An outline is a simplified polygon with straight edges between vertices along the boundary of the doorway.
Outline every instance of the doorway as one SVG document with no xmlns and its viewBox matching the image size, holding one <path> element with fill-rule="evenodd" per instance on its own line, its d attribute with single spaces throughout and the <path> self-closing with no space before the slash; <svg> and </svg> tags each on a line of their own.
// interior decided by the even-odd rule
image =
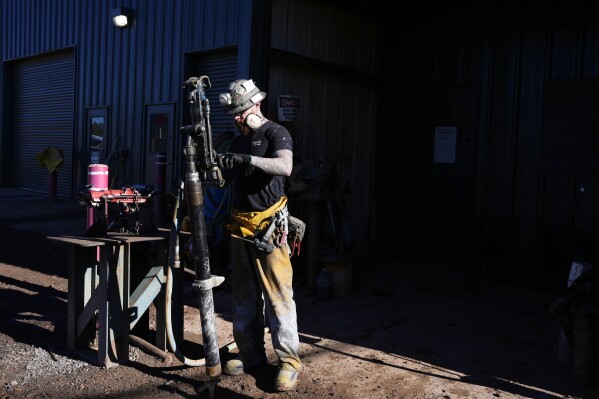
<svg viewBox="0 0 599 399">
<path fill-rule="evenodd" d="M 396 239 L 400 257 L 417 261 L 432 266 L 466 271 L 472 267 L 472 258 L 475 209 L 476 159 L 478 132 L 478 87 L 458 87 L 454 88 L 406 89 L 400 103 L 400 117 L 401 129 L 396 140 L 398 155 L 394 168 L 399 194 L 390 206 L 398 208 L 393 213 L 398 216 Z"/>
</svg>

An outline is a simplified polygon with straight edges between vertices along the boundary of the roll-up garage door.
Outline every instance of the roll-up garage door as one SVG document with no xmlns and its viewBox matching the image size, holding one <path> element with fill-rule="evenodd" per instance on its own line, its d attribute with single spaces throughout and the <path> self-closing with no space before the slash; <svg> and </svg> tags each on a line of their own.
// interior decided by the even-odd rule
<svg viewBox="0 0 599 399">
<path fill-rule="evenodd" d="M 74 54 L 72 50 L 68 50 L 30 58 L 26 60 L 16 62 L 13 66 L 12 99 L 13 136 L 12 145 L 12 181 L 14 187 L 45 193 L 48 193 L 48 169 L 38 166 L 36 155 L 51 145 L 62 150 L 64 154 L 64 162 L 58 171 L 57 195 L 67 197 L 72 196 L 72 152 L 73 142 L 75 69 Z"/>
<path fill-rule="evenodd" d="M 210 123 L 213 134 L 213 140 L 217 142 L 218 137 L 228 130 L 234 130 L 234 126 L 231 118 L 220 104 L 218 99 L 219 94 L 227 91 L 229 83 L 237 78 L 237 51 L 228 49 L 220 51 L 195 54 L 189 58 L 186 79 L 193 76 L 199 77 L 205 75 L 210 78 L 211 88 L 206 90 L 206 96 L 210 103 L 211 108 L 210 117 Z"/>
</svg>

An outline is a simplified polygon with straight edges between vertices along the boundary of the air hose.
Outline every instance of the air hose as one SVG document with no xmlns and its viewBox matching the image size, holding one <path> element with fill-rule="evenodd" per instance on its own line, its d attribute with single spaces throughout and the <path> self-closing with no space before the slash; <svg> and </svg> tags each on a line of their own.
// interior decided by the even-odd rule
<svg viewBox="0 0 599 399">
<path fill-rule="evenodd" d="M 178 360 L 183 364 L 194 367 L 202 366 L 206 364 L 206 358 L 196 359 L 189 359 L 179 350 L 173 333 L 171 312 L 173 280 L 172 269 L 181 267 L 180 263 L 179 244 L 179 226 L 182 219 L 182 213 L 180 210 L 180 200 L 182 187 L 180 187 L 177 194 L 174 207 L 169 246 L 169 251 L 168 266 L 166 284 L 165 307 L 167 338 L 172 351 Z M 235 349 L 236 345 L 233 345 L 229 350 Z"/>
<path fill-rule="evenodd" d="M 196 359 L 188 359 L 178 348 L 173 334 L 171 316 L 171 311 L 172 279 L 172 267 L 174 266 L 169 265 L 167 274 L 166 289 L 166 299 L 165 303 L 166 309 L 166 326 L 168 339 L 171 349 L 178 360 L 185 365 L 195 367 L 206 365 L 206 358 Z"/>
<path fill-rule="evenodd" d="M 171 310 L 172 300 L 173 280 L 172 269 L 181 267 L 180 263 L 179 242 L 179 228 L 182 217 L 182 213 L 179 209 L 181 192 L 182 188 L 180 188 L 175 200 L 169 246 L 168 268 L 167 272 L 165 302 L 165 318 L 168 342 L 176 358 L 182 363 L 188 366 L 195 367 L 206 365 L 206 358 L 196 359 L 187 358 L 178 348 L 173 332 Z M 237 348 L 237 342 L 233 341 L 222 348 L 229 352 Z M 265 334 L 270 330 L 265 327 Z"/>
<path fill-rule="evenodd" d="M 206 365 L 206 358 L 196 359 L 189 359 L 180 351 L 178 349 L 172 328 L 171 309 L 171 300 L 173 283 L 172 268 L 176 268 L 180 267 L 180 262 L 178 259 L 178 234 L 177 236 L 176 253 L 173 257 L 172 261 L 169 261 L 166 284 L 166 298 L 165 302 L 166 310 L 166 324 L 168 340 L 172 351 L 178 360 L 182 363 L 188 366 L 195 367 Z M 233 341 L 221 348 L 229 352 L 237 348 L 237 342 Z M 269 332 L 269 328 L 266 326 L 264 330 L 265 334 Z"/>
</svg>

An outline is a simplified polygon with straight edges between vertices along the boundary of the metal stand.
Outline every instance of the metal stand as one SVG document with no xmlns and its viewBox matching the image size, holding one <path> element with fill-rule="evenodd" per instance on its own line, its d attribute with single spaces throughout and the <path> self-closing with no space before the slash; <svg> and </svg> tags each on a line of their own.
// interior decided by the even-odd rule
<svg viewBox="0 0 599 399">
<path fill-rule="evenodd" d="M 129 337 L 133 329 L 146 313 L 153 300 L 163 301 L 167 250 L 166 240 L 167 235 L 163 233 L 145 236 L 109 232 L 106 238 L 98 238 L 63 236 L 51 236 L 47 239 L 67 244 L 69 254 L 68 269 L 67 348 L 100 366 L 109 368 L 128 361 L 129 347 Z M 147 243 L 156 242 L 156 259 L 138 283 L 131 277 L 140 271 L 134 269 L 138 254 L 147 250 Z M 162 350 L 166 349 L 165 319 L 163 306 L 157 306 L 156 335 L 156 347 Z M 145 258 L 143 264 L 147 264 Z"/>
</svg>

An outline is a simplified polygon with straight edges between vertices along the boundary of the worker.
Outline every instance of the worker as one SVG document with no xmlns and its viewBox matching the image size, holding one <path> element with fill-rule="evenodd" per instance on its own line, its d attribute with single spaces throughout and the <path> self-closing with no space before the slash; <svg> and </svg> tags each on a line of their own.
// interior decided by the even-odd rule
<svg viewBox="0 0 599 399">
<path fill-rule="evenodd" d="M 239 375 L 252 368 L 267 364 L 264 336 L 265 326 L 270 330 L 273 348 L 278 358 L 278 371 L 273 385 L 276 391 L 288 391 L 296 386 L 302 365 L 299 355 L 299 339 L 297 325 L 296 305 L 293 298 L 291 253 L 287 244 L 288 222 L 287 197 L 285 193 L 285 180 L 291 173 L 293 165 L 293 145 L 291 135 L 286 128 L 266 118 L 261 111 L 261 102 L 266 96 L 251 79 L 238 79 L 229 84 L 228 92 L 219 95 L 219 101 L 233 118 L 236 127 L 240 134 L 232 139 L 227 153 L 217 155 L 217 162 L 227 183 L 233 181 L 232 207 L 228 229 L 231 233 L 232 285 L 232 305 L 233 335 L 239 351 L 238 355 L 224 364 L 223 372 L 228 375 Z"/>
</svg>

